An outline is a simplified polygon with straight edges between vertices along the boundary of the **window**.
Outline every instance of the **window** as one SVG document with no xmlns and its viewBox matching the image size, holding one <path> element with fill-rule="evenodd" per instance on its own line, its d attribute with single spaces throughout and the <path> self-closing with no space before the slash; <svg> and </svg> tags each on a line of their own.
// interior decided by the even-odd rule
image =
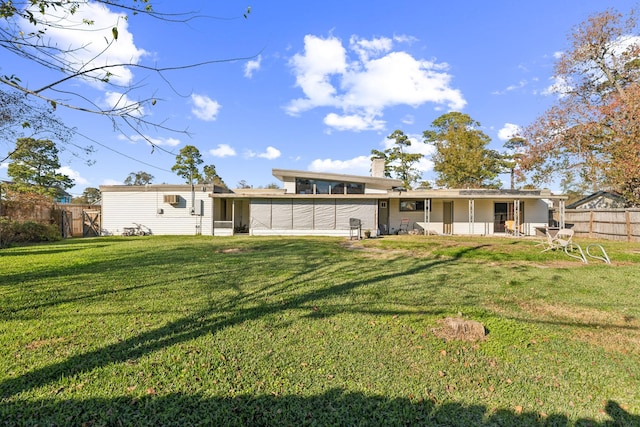
<svg viewBox="0 0 640 427">
<path fill-rule="evenodd" d="M 425 201 L 424 199 L 422 200 L 401 200 L 400 203 L 400 209 L 398 209 L 402 212 L 423 211 L 425 210 Z"/>
<path fill-rule="evenodd" d="M 296 194 L 365 194 L 365 187 L 363 183 L 336 182 L 320 180 L 316 180 L 297 178 L 296 181 Z"/>
<path fill-rule="evenodd" d="M 364 194 L 365 192 L 365 188 L 364 184 L 358 183 L 346 183 L 347 189 L 347 194 Z"/>
<path fill-rule="evenodd" d="M 311 180 L 305 179 L 296 179 L 296 194 L 313 194 L 313 184 Z"/>
</svg>

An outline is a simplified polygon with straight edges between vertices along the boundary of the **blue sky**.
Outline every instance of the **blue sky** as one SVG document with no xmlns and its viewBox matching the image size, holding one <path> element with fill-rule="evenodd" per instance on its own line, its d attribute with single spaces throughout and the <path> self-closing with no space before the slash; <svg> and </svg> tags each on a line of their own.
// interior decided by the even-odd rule
<svg viewBox="0 0 640 427">
<path fill-rule="evenodd" d="M 130 172 L 145 171 L 155 176 L 153 183 L 182 183 L 181 179 L 170 171 L 178 151 L 187 144 L 199 148 L 205 164 L 214 164 L 221 178 L 233 189 L 242 180 L 257 188 L 277 181 L 271 174 L 271 168 L 309 170 L 353 174 L 369 174 L 371 149 L 384 150 L 388 135 L 398 128 L 413 138 L 414 151 L 426 154 L 421 166 L 424 180 L 433 179 L 430 147 L 422 143 L 421 133 L 439 116 L 450 111 L 462 111 L 481 123 L 483 131 L 492 139 L 490 148 L 501 150 L 504 143 L 519 127 L 528 125 L 556 100 L 549 91 L 555 57 L 569 46 L 567 38 L 572 28 L 594 13 L 613 7 L 626 14 L 637 1 L 618 0 L 494 1 L 345 1 L 325 0 L 320 2 L 278 1 L 157 1 L 152 2 L 157 11 L 197 11 L 201 17 L 186 24 L 157 21 L 138 15 L 118 22 L 119 40 L 108 52 L 108 60 L 130 60 L 147 66 L 172 67 L 212 60 L 248 58 L 164 73 L 166 80 L 138 69 L 119 70 L 114 79 L 123 85 L 136 84 L 136 89 L 126 93 L 77 81 L 68 87 L 101 105 L 154 96 L 158 104 L 144 108 L 150 119 L 177 130 L 188 130 L 188 134 L 149 127 L 141 131 L 159 146 L 154 150 L 132 131 L 116 132 L 108 118 L 57 108 L 60 119 L 80 133 L 72 141 L 79 145 L 94 145 L 93 164 L 88 165 L 69 148 L 61 151 L 62 170 L 77 181 L 71 193 L 80 195 L 85 187 L 122 183 Z M 0 51 L 0 73 L 17 75 L 32 88 L 59 76 L 38 69 Z M 55 34 L 56 41 L 75 46 L 89 41 L 97 50 L 105 37 L 97 31 L 90 33 Z M 97 27 L 109 30 L 119 19 L 107 10 L 97 9 L 91 11 Z M 6 179 L 6 165 L 0 167 L 0 179 Z M 248 19 L 241 18 L 247 6 L 252 7 Z M 10 144 L 3 140 L 0 149 L 5 152 Z"/>
</svg>

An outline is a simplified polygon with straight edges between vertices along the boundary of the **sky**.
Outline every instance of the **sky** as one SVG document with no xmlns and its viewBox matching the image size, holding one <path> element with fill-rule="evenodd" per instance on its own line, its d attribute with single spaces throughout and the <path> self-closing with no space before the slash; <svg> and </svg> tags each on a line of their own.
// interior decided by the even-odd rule
<svg viewBox="0 0 640 427">
<path fill-rule="evenodd" d="M 637 0 L 585 0 L 489 1 L 329 0 L 304 2 L 288 0 L 227 1 L 223 2 L 152 0 L 155 11 L 172 13 L 195 12 L 189 22 L 171 22 L 135 14 L 123 20 L 121 12 L 94 5 L 68 19 L 76 21 L 88 16 L 95 21 L 92 31 L 49 32 L 52 40 L 60 46 L 85 47 L 75 53 L 82 63 L 102 52 L 97 61 L 131 62 L 146 67 L 173 68 L 160 74 L 135 67 L 117 69 L 111 79 L 117 86 L 91 84 L 76 79 L 64 87 L 101 106 L 125 105 L 131 99 L 156 98 L 156 104 L 145 106 L 143 113 L 157 125 L 138 129 L 155 147 L 130 128 L 116 129 L 107 117 L 57 107 L 57 117 L 77 131 L 70 144 L 60 146 L 61 171 L 75 180 L 72 195 L 81 195 L 84 188 L 121 184 L 129 174 L 141 171 L 152 174 L 154 184 L 185 182 L 171 170 L 180 149 L 189 144 L 199 148 L 205 165 L 212 164 L 230 189 L 242 182 L 256 188 L 279 182 L 270 172 L 274 168 L 362 175 L 369 175 L 371 150 L 384 150 L 391 141 L 386 138 L 398 128 L 412 139 L 411 150 L 425 155 L 419 166 L 423 180 L 434 180 L 431 146 L 422 143 L 422 134 L 439 116 L 455 110 L 469 115 L 492 140 L 488 148 L 504 151 L 503 143 L 537 118 L 558 99 L 553 92 L 553 67 L 559 55 L 570 47 L 568 39 L 572 29 L 592 15 L 612 7 L 627 15 Z M 0 73 L 17 76 L 32 89 L 62 77 L 0 50 Z M 114 25 L 118 26 L 118 40 L 104 53 L 104 47 Z M 16 141 L 3 141 L 0 134 L 0 159 Z M 85 156 L 73 146 L 93 146 L 94 153 Z M 0 165 L 0 179 L 7 179 L 7 163 Z M 506 188 L 509 177 L 502 177 Z"/>
</svg>

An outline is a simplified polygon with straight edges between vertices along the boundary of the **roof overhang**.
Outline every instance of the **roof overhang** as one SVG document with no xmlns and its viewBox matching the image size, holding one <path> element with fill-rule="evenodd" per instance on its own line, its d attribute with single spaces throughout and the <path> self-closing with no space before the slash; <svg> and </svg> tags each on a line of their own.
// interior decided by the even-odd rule
<svg viewBox="0 0 640 427">
<path fill-rule="evenodd" d="M 277 169 L 272 169 L 272 175 L 284 183 L 289 178 L 295 178 L 314 179 L 332 181 L 343 181 L 368 184 L 380 188 L 390 189 L 402 185 L 402 180 L 397 179 L 373 177 L 358 175 L 354 175 L 330 173 L 325 173 L 308 171 Z"/>
<path fill-rule="evenodd" d="M 259 199 L 269 198 L 274 199 L 341 199 L 345 200 L 352 199 L 393 199 L 408 200 L 419 199 L 454 200 L 500 200 L 504 201 L 552 199 L 567 200 L 567 195 L 556 195 L 547 190 L 467 190 L 463 189 L 443 190 L 424 190 L 394 191 L 390 190 L 385 193 L 347 194 L 300 194 L 288 193 L 284 190 L 266 190 L 238 189 L 231 193 L 224 194 L 216 193 L 209 196 L 215 198 L 226 198 Z"/>
</svg>

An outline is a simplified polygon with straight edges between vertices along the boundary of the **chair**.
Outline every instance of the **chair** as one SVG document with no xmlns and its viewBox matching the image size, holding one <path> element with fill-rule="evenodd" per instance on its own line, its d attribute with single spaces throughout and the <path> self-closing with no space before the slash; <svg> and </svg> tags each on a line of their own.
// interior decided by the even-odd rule
<svg viewBox="0 0 640 427">
<path fill-rule="evenodd" d="M 409 227 L 409 218 L 402 218 L 401 221 L 399 228 L 399 233 L 401 232 L 408 233 Z"/>
<path fill-rule="evenodd" d="M 513 220 L 506 220 L 505 223 L 505 231 L 509 234 L 513 235 L 517 234 L 516 232 L 515 225 L 515 221 Z"/>
<path fill-rule="evenodd" d="M 562 249 L 569 256 L 580 260 L 584 263 L 588 263 L 586 257 L 581 247 L 572 241 L 574 233 L 573 229 L 564 229 L 560 229 L 554 237 L 548 232 L 546 233 L 547 237 L 547 241 L 545 243 L 545 247 L 542 252 L 545 252 L 551 250 Z M 573 253 L 577 251 L 577 254 Z"/>
</svg>

